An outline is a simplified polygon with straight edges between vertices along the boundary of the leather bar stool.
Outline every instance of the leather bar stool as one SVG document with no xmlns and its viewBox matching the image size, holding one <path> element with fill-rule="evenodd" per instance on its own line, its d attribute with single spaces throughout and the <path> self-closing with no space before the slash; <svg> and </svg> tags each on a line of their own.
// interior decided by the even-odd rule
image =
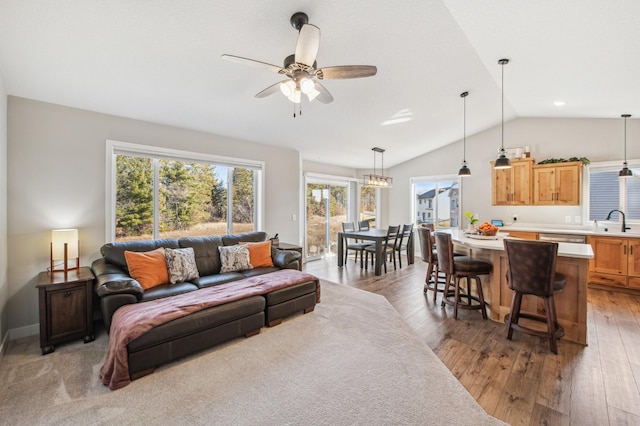
<svg viewBox="0 0 640 426">
<path fill-rule="evenodd" d="M 564 328 L 558 324 L 553 294 L 563 291 L 567 277 L 555 271 L 558 244 L 553 242 L 534 241 L 505 239 L 504 244 L 508 261 L 507 279 L 508 285 L 514 292 L 510 313 L 505 317 L 506 329 L 506 339 L 512 339 L 513 329 L 549 339 L 551 352 L 557 355 L 557 339 L 564 336 Z M 543 299 L 545 308 L 545 316 L 521 312 L 522 297 L 527 294 L 534 295 Z M 524 318 L 540 322 L 547 323 L 547 332 L 519 325 L 519 318 Z"/>
<path fill-rule="evenodd" d="M 424 287 L 424 292 L 433 291 L 433 300 L 435 303 L 438 292 L 444 292 L 445 288 L 444 286 L 445 281 L 442 279 L 439 280 L 439 275 L 437 255 L 433 242 L 433 236 L 429 227 L 417 227 L 418 231 L 421 255 L 421 259 L 428 264 Z M 441 283 L 443 286 L 439 286 Z"/>
<path fill-rule="evenodd" d="M 457 319 L 457 315 L 458 309 L 476 309 L 481 311 L 483 319 L 487 319 L 487 316 L 480 275 L 486 275 L 490 273 L 493 265 L 489 262 L 467 256 L 454 256 L 453 246 L 450 234 L 439 232 L 435 234 L 437 249 L 438 266 L 440 271 L 445 273 L 446 291 L 443 293 L 442 308 L 447 304 L 454 306 L 454 318 Z M 472 279 L 476 282 L 476 295 L 471 294 L 471 282 Z M 463 293 L 460 292 L 462 286 L 461 282 L 463 278 L 466 285 L 466 291 Z M 454 285 L 454 291 L 450 289 L 451 285 Z M 453 300 L 449 298 L 453 295 Z M 462 300 L 466 298 L 466 303 Z"/>
</svg>

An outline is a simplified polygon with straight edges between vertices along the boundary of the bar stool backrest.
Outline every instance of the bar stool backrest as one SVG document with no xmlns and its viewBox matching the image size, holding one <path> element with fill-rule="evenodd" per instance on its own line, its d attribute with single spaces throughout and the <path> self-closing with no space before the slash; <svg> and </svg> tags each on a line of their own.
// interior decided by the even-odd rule
<svg viewBox="0 0 640 426">
<path fill-rule="evenodd" d="M 507 279 L 509 287 L 513 290 L 525 294 L 531 294 L 542 297 L 551 297 L 554 292 L 553 285 L 554 281 L 558 244 L 553 242 L 516 240 L 512 239 L 504 239 L 504 245 L 508 261 Z"/>
<path fill-rule="evenodd" d="M 440 272 L 451 275 L 455 274 L 455 266 L 454 261 L 453 246 L 450 233 L 438 232 L 435 235 L 437 250 L 438 265 Z"/>
</svg>

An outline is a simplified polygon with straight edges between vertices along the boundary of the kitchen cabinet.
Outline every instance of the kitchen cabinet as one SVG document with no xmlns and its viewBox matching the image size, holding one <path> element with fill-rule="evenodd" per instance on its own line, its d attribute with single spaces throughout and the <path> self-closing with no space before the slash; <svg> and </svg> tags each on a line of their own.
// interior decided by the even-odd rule
<svg viewBox="0 0 640 426">
<path fill-rule="evenodd" d="M 509 236 L 511 237 L 518 238 L 526 240 L 538 240 L 538 233 L 536 232 L 520 231 L 509 231 Z"/>
<path fill-rule="evenodd" d="M 531 178 L 532 174 L 532 166 L 535 161 L 533 158 L 523 158 L 521 159 L 512 159 L 511 162 L 512 167 L 507 169 L 496 169 L 493 167 L 495 162 L 491 162 L 492 178 L 492 205 L 531 205 L 532 182 Z"/>
<path fill-rule="evenodd" d="M 570 162 L 568 163 L 540 164 L 532 166 L 533 174 L 533 205 L 580 205 L 580 180 L 582 168 L 582 162 Z"/>
<path fill-rule="evenodd" d="M 636 289 L 640 290 L 640 238 L 612 237 L 606 237 L 595 236 L 588 238 L 594 253 L 594 258 L 590 260 L 589 275 L 589 283 L 612 288 Z"/>
</svg>

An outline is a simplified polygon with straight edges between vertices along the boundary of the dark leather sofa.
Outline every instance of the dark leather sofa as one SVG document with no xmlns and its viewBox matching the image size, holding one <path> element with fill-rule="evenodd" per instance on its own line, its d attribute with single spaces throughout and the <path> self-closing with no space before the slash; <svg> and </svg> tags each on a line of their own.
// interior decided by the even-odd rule
<svg viewBox="0 0 640 426">
<path fill-rule="evenodd" d="M 106 330 L 110 329 L 112 316 L 118 308 L 127 304 L 138 303 L 168 297 L 283 269 L 298 269 L 301 258 L 298 252 L 271 248 L 273 267 L 259 267 L 244 271 L 220 273 L 221 265 L 218 247 L 233 245 L 243 242 L 258 242 L 267 240 L 266 232 L 251 232 L 242 234 L 110 243 L 101 248 L 102 257 L 93 262 L 92 268 L 96 277 L 96 293 L 100 300 L 100 306 Z M 283 318 L 296 312 L 311 312 L 315 306 L 317 286 L 316 281 L 309 281 L 275 291 L 262 296 L 252 296 L 199 311 L 154 328 L 128 344 L 130 375 L 132 379 L 152 372 L 155 367 L 178 358 L 235 338 L 257 334 L 264 325 L 277 325 Z M 173 285 L 165 284 L 146 290 L 128 274 L 124 251 L 146 252 L 160 247 L 169 248 L 193 247 L 200 277 L 191 281 Z"/>
</svg>

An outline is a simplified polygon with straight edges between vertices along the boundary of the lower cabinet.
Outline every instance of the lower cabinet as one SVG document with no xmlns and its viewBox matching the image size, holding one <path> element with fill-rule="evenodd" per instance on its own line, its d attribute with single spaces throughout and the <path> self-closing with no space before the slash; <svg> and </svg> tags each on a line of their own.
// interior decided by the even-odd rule
<svg viewBox="0 0 640 426">
<path fill-rule="evenodd" d="M 509 231 L 509 236 L 511 237 L 523 239 L 528 240 L 538 240 L 538 233 L 536 232 L 520 231 Z"/>
<path fill-rule="evenodd" d="M 598 236 L 588 238 L 594 253 L 594 258 L 590 260 L 589 275 L 589 283 L 597 285 L 615 288 L 640 289 L 640 238 L 602 237 Z"/>
</svg>

